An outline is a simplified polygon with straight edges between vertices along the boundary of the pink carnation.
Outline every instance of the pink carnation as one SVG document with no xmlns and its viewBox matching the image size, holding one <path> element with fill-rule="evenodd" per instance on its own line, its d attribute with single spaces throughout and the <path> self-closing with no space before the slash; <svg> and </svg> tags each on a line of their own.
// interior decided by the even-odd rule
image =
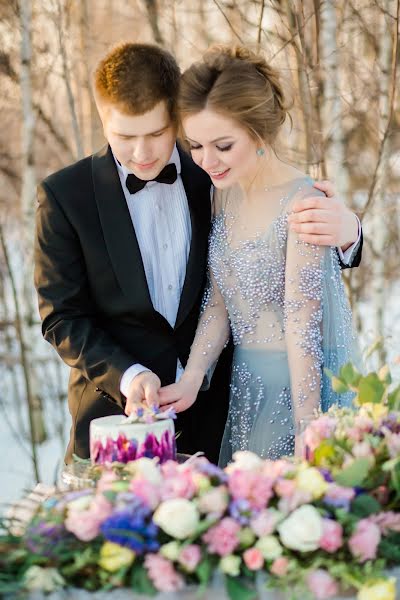
<svg viewBox="0 0 400 600">
<path fill-rule="evenodd" d="M 308 451 L 308 452 L 312 454 L 322 441 L 327 438 L 331 437 L 336 427 L 336 420 L 333 418 L 325 415 L 314 420 L 309 424 L 304 433 L 304 444 Z"/>
<path fill-rule="evenodd" d="M 221 556 L 226 556 L 230 554 L 235 550 L 239 543 L 238 534 L 240 530 L 240 526 L 232 517 L 227 517 L 223 519 L 216 525 L 210 528 L 202 537 L 203 541 L 208 544 L 208 551 L 211 553 L 217 554 Z"/>
<path fill-rule="evenodd" d="M 294 471 L 294 464 L 284 459 L 274 461 L 270 460 L 265 461 L 262 469 L 262 473 L 267 477 L 274 480 L 280 477 L 284 477 L 288 473 Z"/>
<path fill-rule="evenodd" d="M 108 518 L 112 511 L 112 504 L 101 494 L 96 494 L 88 509 L 82 510 L 71 508 L 69 509 L 65 524 L 66 529 L 75 535 L 79 539 L 83 541 L 90 541 L 99 535 L 101 524 Z"/>
<path fill-rule="evenodd" d="M 268 509 L 263 509 L 265 510 L 260 511 L 256 516 L 252 518 L 250 522 L 250 526 L 253 531 L 258 537 L 262 537 L 271 534 L 274 530 L 279 518 L 279 513 L 276 511 Z"/>
<path fill-rule="evenodd" d="M 176 498 L 183 498 L 190 499 L 196 494 L 196 486 L 194 482 L 190 468 L 180 466 L 172 461 L 167 461 L 162 467 L 162 472 L 164 480 L 161 486 L 161 499 L 164 500 Z"/>
<path fill-rule="evenodd" d="M 194 544 L 191 544 L 184 547 L 181 551 L 178 558 L 179 563 L 189 572 L 193 572 L 198 565 L 201 559 L 201 550 L 199 546 Z"/>
<path fill-rule="evenodd" d="M 343 544 L 343 529 L 340 523 L 330 519 L 324 518 L 323 521 L 323 531 L 322 536 L 319 543 L 320 548 L 330 553 L 336 552 Z"/>
<path fill-rule="evenodd" d="M 159 487 L 153 484 L 147 479 L 143 477 L 139 476 L 130 481 L 129 490 L 142 499 L 147 506 L 154 510 L 160 502 L 160 492 Z"/>
<path fill-rule="evenodd" d="M 317 600 L 323 600 L 331 598 L 337 595 L 339 591 L 338 586 L 336 582 L 326 570 L 321 569 L 317 569 L 309 573 L 307 577 L 307 584 L 310 590 L 314 596 Z"/>
<path fill-rule="evenodd" d="M 172 563 L 167 559 L 157 554 L 147 554 L 144 561 L 144 564 L 146 568 L 150 579 L 156 588 L 158 590 L 162 592 L 175 592 L 182 589 L 184 586 L 184 581 L 181 575 L 176 572 Z"/>
<path fill-rule="evenodd" d="M 250 570 L 255 571 L 260 570 L 264 563 L 264 559 L 262 554 L 260 550 L 256 548 L 248 548 L 243 554 L 243 559 L 246 565 Z"/>
<path fill-rule="evenodd" d="M 282 556 L 277 558 L 273 561 L 273 562 L 270 568 L 271 573 L 279 577 L 281 577 L 285 576 L 288 570 L 289 565 L 289 561 L 288 558 Z"/>
<path fill-rule="evenodd" d="M 351 552 L 361 563 L 371 559 L 375 559 L 377 550 L 381 537 L 380 528 L 373 522 L 369 519 L 362 519 L 357 524 L 355 531 L 349 540 L 348 544 Z"/>
<path fill-rule="evenodd" d="M 379 513 L 370 517 L 369 516 L 369 520 L 374 523 L 379 527 L 382 534 L 387 535 L 391 531 L 400 532 L 400 514 L 392 511 Z"/>
<path fill-rule="evenodd" d="M 261 509 L 266 507 L 270 499 L 273 495 L 272 484 L 273 486 L 273 480 L 266 476 L 256 472 L 244 471 L 239 469 L 234 471 L 229 480 L 229 489 L 234 499 L 244 499 L 248 500 L 252 508 L 257 509 Z"/>
</svg>

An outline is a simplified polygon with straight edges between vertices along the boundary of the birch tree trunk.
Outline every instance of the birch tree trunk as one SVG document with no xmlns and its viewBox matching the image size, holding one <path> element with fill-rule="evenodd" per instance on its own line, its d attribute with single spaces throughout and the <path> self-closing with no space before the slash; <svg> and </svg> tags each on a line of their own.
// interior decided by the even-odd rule
<svg viewBox="0 0 400 600">
<path fill-rule="evenodd" d="M 22 243 L 18 250 L 24 253 L 24 267 L 20 274 L 23 293 L 19 296 L 18 291 L 13 294 L 17 333 L 21 346 L 21 359 L 25 376 L 26 392 L 31 429 L 32 446 L 45 440 L 46 435 L 42 411 L 42 406 L 36 372 L 34 367 L 35 331 L 32 326 L 35 320 L 36 312 L 34 308 L 32 283 L 33 279 L 33 246 L 34 218 L 36 187 L 36 176 L 34 154 L 35 113 L 32 88 L 32 44 L 31 40 L 32 20 L 32 4 L 30 0 L 20 0 L 19 7 L 21 42 L 20 54 L 21 58 L 20 73 L 20 83 L 22 106 L 22 185 L 21 196 L 22 226 Z M 13 267 L 10 260 L 9 272 L 12 280 Z M 37 466 L 34 459 L 34 468 L 37 476 Z"/>
<path fill-rule="evenodd" d="M 391 97 L 392 78 L 396 76 L 396 71 L 392 72 L 393 50 L 396 46 L 394 38 L 397 34 L 397 26 L 393 29 L 393 18 L 396 12 L 397 0 L 385 0 L 381 17 L 381 27 L 379 61 L 379 131 L 381 143 L 380 158 L 376 172 L 372 220 L 373 234 L 371 241 L 375 255 L 373 266 L 372 293 L 374 314 L 374 335 L 377 339 L 385 334 L 385 300 L 387 296 L 387 284 L 385 276 L 385 252 L 387 248 L 388 236 L 388 228 L 387 217 L 388 213 L 387 194 L 389 175 L 390 142 L 391 136 L 384 133 L 390 128 L 391 110 L 391 104 L 395 99 Z M 384 343 L 379 347 L 379 360 L 382 365 L 386 362 L 386 349 Z"/>
<path fill-rule="evenodd" d="M 321 115 L 323 127 L 324 151 L 328 174 L 334 182 L 338 195 L 346 202 L 349 198 L 349 176 L 346 161 L 340 88 L 339 81 L 339 54 L 337 44 L 337 19 L 335 3 L 333 0 L 326 0 L 320 4 L 320 14 L 319 50 L 323 88 L 323 94 Z"/>
</svg>

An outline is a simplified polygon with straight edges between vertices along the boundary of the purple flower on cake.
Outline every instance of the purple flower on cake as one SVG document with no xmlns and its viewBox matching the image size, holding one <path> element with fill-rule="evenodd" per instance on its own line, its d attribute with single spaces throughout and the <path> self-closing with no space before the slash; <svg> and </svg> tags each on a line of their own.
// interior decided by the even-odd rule
<svg viewBox="0 0 400 600">
<path fill-rule="evenodd" d="M 102 464 L 116 462 L 127 463 L 142 457 L 147 457 L 149 458 L 158 457 L 162 463 L 168 460 L 173 460 L 176 455 L 176 449 L 175 438 L 172 432 L 167 430 L 163 432 L 159 440 L 153 433 L 148 433 L 143 443 L 138 445 L 136 439 L 128 439 L 125 434 L 120 433 L 117 439 L 108 438 L 104 447 L 100 439 L 94 440 L 91 445 L 91 455 L 94 462 Z"/>
</svg>

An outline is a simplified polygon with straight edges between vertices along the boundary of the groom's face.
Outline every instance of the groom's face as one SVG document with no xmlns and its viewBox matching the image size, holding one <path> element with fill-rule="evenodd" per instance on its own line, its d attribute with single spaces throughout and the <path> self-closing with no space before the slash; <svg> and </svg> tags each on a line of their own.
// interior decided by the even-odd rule
<svg viewBox="0 0 400 600">
<path fill-rule="evenodd" d="M 100 108 L 100 114 L 102 121 L 105 135 L 111 147 L 116 158 L 133 173 L 142 180 L 150 180 L 157 176 L 170 159 L 176 139 L 176 130 L 169 115 L 166 104 L 162 101 L 149 111 L 141 115 L 132 115 L 123 113 L 114 105 Z"/>
</svg>

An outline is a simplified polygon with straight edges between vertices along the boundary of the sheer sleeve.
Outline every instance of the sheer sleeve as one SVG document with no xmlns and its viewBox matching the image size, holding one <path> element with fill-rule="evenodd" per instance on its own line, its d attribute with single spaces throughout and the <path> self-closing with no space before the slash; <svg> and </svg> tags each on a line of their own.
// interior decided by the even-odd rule
<svg viewBox="0 0 400 600">
<path fill-rule="evenodd" d="M 323 353 L 322 342 L 322 329 L 323 267 L 325 253 L 331 249 L 308 244 L 300 241 L 296 232 L 289 231 L 287 241 L 286 260 L 284 312 L 285 324 L 285 335 L 290 375 L 293 414 L 296 427 L 300 427 L 302 419 L 312 416 L 314 410 L 320 406 L 322 379 Z"/>
<path fill-rule="evenodd" d="M 219 357 L 222 351 L 229 341 L 230 335 L 230 327 L 228 314 L 224 300 L 212 270 L 209 257 L 208 263 L 207 282 L 203 298 L 201 311 L 198 325 L 188 361 L 185 371 L 192 370 L 201 371 L 205 377 L 205 381 L 201 389 L 208 387 Z M 213 205 L 213 218 L 220 212 L 221 202 L 217 193 L 214 192 Z"/>
</svg>

